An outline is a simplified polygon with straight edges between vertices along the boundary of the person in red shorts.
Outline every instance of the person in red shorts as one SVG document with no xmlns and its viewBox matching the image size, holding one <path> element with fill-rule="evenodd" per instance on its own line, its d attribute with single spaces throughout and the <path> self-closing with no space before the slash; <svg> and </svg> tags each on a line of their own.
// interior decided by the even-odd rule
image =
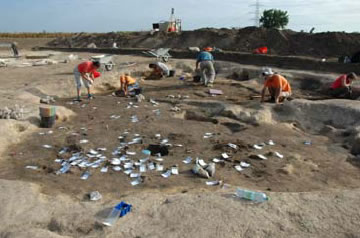
<svg viewBox="0 0 360 238">
<path fill-rule="evenodd" d="M 96 70 L 100 67 L 100 62 L 96 61 L 92 62 L 93 61 L 87 61 L 82 63 L 75 67 L 74 72 L 74 76 L 77 89 L 77 96 L 76 101 L 81 101 L 81 88 L 83 85 L 87 88 L 88 94 L 88 98 L 92 100 L 93 96 L 91 93 L 91 87 L 94 81 L 94 74 L 98 73 L 97 72 Z"/>
<path fill-rule="evenodd" d="M 266 81 L 265 80 L 264 86 L 261 93 L 261 102 L 265 102 L 264 101 L 266 90 L 267 88 L 269 92 L 271 97 L 271 101 L 276 103 L 276 104 L 280 103 L 286 98 L 291 96 L 291 89 L 290 85 L 286 79 L 282 76 L 273 72 L 271 68 L 265 68 L 263 71 L 262 75 L 263 75 Z"/>
<path fill-rule="evenodd" d="M 351 72 L 352 73 L 342 75 L 337 78 L 332 84 L 329 90 L 329 94 L 333 97 L 340 98 L 352 98 L 352 88 L 351 88 L 353 80 L 357 80 L 357 77 L 355 73 Z"/>
</svg>

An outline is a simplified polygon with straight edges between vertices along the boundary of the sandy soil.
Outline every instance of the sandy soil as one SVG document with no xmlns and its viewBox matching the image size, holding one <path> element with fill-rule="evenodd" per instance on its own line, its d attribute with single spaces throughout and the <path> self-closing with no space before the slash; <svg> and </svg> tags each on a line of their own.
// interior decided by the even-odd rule
<svg viewBox="0 0 360 238">
<path fill-rule="evenodd" d="M 116 226 L 110 228 L 104 227 L 99 223 L 117 201 L 106 194 L 101 202 L 95 202 L 81 201 L 70 196 L 60 194 L 49 196 L 41 193 L 41 189 L 38 185 L 17 181 L 0 180 L 2 191 L 8 191 L 0 196 L 3 207 L 0 214 L 2 224 L 0 231 L 1 237 L 48 237 L 52 238 L 69 237 L 186 237 L 195 236 L 203 238 L 208 237 L 334 237 L 358 237 L 359 215 L 359 190 L 306 193 L 270 193 L 271 201 L 263 204 L 254 204 L 238 200 L 232 196 L 233 188 L 213 192 L 203 192 L 179 194 L 172 194 L 140 191 L 128 196 L 122 196 L 120 191 L 117 198 L 131 203 L 134 207 L 132 212 L 119 220 Z"/>
<path fill-rule="evenodd" d="M 160 189 L 178 191 L 205 188 L 205 180 L 192 175 L 190 170 L 194 164 L 186 165 L 182 162 L 187 156 L 202 158 L 208 163 L 214 158 L 221 158 L 221 154 L 225 152 L 232 156 L 229 162 L 218 164 L 215 178 L 233 185 L 271 191 L 286 191 L 297 192 L 338 188 L 356 188 L 360 178 L 358 168 L 353 166 L 346 161 L 348 152 L 339 144 L 326 137 L 307 133 L 287 124 L 265 125 L 267 124 L 253 125 L 241 124 L 234 120 L 218 115 L 211 117 L 201 107 L 191 107 L 179 100 L 172 100 L 155 107 L 149 102 L 138 103 L 138 108 L 126 109 L 131 99 L 113 97 L 108 95 L 99 96 L 94 100 L 75 105 L 69 105 L 69 99 L 59 100 L 58 104 L 67 107 L 76 113 L 76 119 L 56 125 L 67 129 L 55 129 L 53 134 L 39 135 L 37 131 L 21 144 L 10 147 L 9 153 L 13 155 L 9 164 L 13 169 L 7 169 L 8 174 L 3 176 L 15 179 L 23 179 L 44 184 L 46 188 L 55 192 L 61 189 L 80 196 L 92 189 L 110 193 L 119 189 L 124 193 L 133 191 L 129 177 L 121 172 L 110 171 L 106 174 L 100 173 L 100 168 L 91 170 L 92 176 L 86 183 L 78 178 L 86 169 L 72 168 L 71 173 L 60 177 L 54 174 L 61 166 L 54 162 L 61 148 L 75 145 L 84 151 L 104 147 L 108 149 L 104 154 L 110 160 L 114 157 L 112 153 L 119 145 L 118 137 L 125 131 L 130 132 L 126 139 L 130 142 L 134 134 L 140 134 L 144 139 L 143 144 L 130 146 L 129 151 L 135 151 L 138 155 L 129 157 L 136 161 L 146 156 L 140 152 L 151 144 L 159 144 L 160 140 L 155 138 L 155 134 L 162 134 L 162 139 L 167 138 L 172 145 L 180 144 L 184 147 L 171 147 L 169 156 L 163 156 L 165 169 L 179 164 L 180 175 L 165 179 L 161 177 L 159 172 L 144 173 L 145 181 L 141 187 L 145 189 Z M 164 99 L 169 95 L 189 95 L 192 100 L 200 100 L 194 93 L 204 92 L 208 89 L 179 81 L 176 77 L 161 81 L 145 83 L 145 95 L 156 100 Z M 253 159 L 258 154 L 266 154 L 278 152 L 285 156 L 282 160 L 271 154 L 268 161 Z M 275 142 L 276 146 L 267 146 L 261 151 L 251 148 L 256 144 L 269 141 L 271 139 Z M 233 168 L 242 161 L 252 164 L 251 168 L 240 173 Z M 26 165 L 35 165 L 41 167 L 41 171 L 35 172 L 24 169 Z M 231 90 L 227 91 L 228 85 L 219 85 L 215 87 L 223 89 L 226 95 L 231 95 Z M 175 114 L 170 110 L 175 104 L 184 111 Z M 240 149 L 235 151 L 226 145 L 230 143 L 237 144 Z M 214 137 L 207 139 L 202 138 L 207 132 L 216 133 Z M 135 114 L 140 122 L 132 123 L 130 118 Z M 80 139 L 89 139 L 89 144 L 79 144 Z M 53 145 L 53 149 L 42 149 L 43 144 Z M 158 108 L 161 112 L 160 117 L 152 111 Z M 111 115 L 119 115 L 121 119 L 111 119 Z M 312 141 L 312 146 L 304 145 L 304 141 Z M 217 124 L 202 120 L 217 120 Z M 215 100 L 226 100 L 225 95 Z M 236 103 L 247 103 L 244 99 Z M 197 115 L 193 118 L 186 115 Z M 152 161 L 157 162 L 153 156 Z M 201 100 L 206 102 L 206 97 Z"/>
<path fill-rule="evenodd" d="M 0 216 L 3 225 L 0 229 L 0 237 L 54 237 L 220 237 L 357 237 L 359 233 L 358 186 L 359 182 L 358 167 L 347 160 L 351 155 L 348 148 L 344 148 L 345 138 L 307 130 L 292 121 L 280 121 L 269 111 L 276 110 L 272 104 L 260 105 L 257 100 L 250 100 L 249 96 L 258 93 L 261 86 L 259 79 L 243 82 L 225 79 L 225 74 L 219 75 L 214 88 L 225 91 L 223 96 L 212 97 L 207 94 L 207 89 L 188 81 L 181 81 L 176 77 L 160 81 L 141 81 L 147 101 L 138 104 L 138 108 L 125 109 L 132 99 L 110 96 L 111 92 L 117 87 L 119 71 L 132 71 L 134 75 L 140 75 L 152 59 L 132 56 L 118 56 L 114 59 L 118 65 L 114 72 L 105 72 L 100 80 L 96 82 L 96 99 L 78 104 L 71 104 L 75 89 L 71 73 L 73 68 L 80 60 L 65 64 L 19 68 L 14 67 L 2 68 L 1 107 L 17 103 L 25 106 L 28 112 L 26 121 L 0 120 L 0 128 L 3 133 L 0 177 L 2 209 Z M 159 133 L 173 145 L 182 143 L 183 147 L 171 147 L 169 155 L 163 157 L 165 168 L 178 164 L 180 173 L 164 180 L 157 171 L 144 173 L 144 183 L 135 187 L 130 186 L 130 178 L 123 173 L 110 170 L 105 174 L 99 172 L 100 168 L 90 170 L 92 176 L 84 182 L 79 176 L 85 171 L 74 167 L 68 174 L 54 175 L 61 166 L 55 161 L 59 149 L 65 146 L 77 145 L 86 151 L 100 147 L 107 147 L 105 154 L 109 160 L 113 157 L 111 153 L 119 144 L 118 138 L 125 130 L 129 130 L 128 140 L 136 133 L 144 137 L 143 144 L 130 146 L 130 150 L 138 153 L 132 159 L 137 160 L 142 158 L 141 151 L 151 144 L 159 144 L 154 134 Z M 185 165 L 182 161 L 186 156 L 199 157 L 208 162 L 224 152 L 231 154 L 230 161 L 217 165 L 215 179 L 224 181 L 228 186 L 209 187 L 205 183 L 207 179 L 198 178 L 190 172 L 192 165 Z M 56 104 L 61 108 L 60 118 L 52 134 L 39 135 L 50 130 L 38 128 L 38 101 L 43 94 L 57 96 Z M 100 224 L 112 206 L 122 199 L 134 205 L 134 211 L 118 221 L 114 228 L 106 228 Z M 251 204 L 232 197 L 237 187 L 266 191 L 272 200 L 262 204 Z M 283 160 L 270 155 L 266 161 L 252 159 L 255 154 L 265 154 L 277 151 L 284 155 Z M 235 117 L 221 107 L 233 107 L 244 112 L 241 118 L 253 118 L 252 122 Z M 89 202 L 86 194 L 97 189 L 104 196 L 100 202 Z M 176 60 L 170 63 L 180 74 L 195 63 L 187 60 L 181 67 Z M 251 146 L 273 139 L 276 146 L 267 146 L 260 152 Z M 247 161 L 252 166 L 243 172 L 237 172 L 233 167 L 241 161 Z M 311 92 L 295 88 L 295 95 L 306 98 Z M 189 99 L 170 99 L 167 95 L 188 95 Z M 138 62 L 133 68 L 121 67 L 122 62 Z M 235 151 L 227 147 L 226 143 L 233 143 L 239 146 L 239 150 Z M 214 132 L 215 136 L 206 140 L 202 137 L 207 132 Z M 147 100 L 151 98 L 161 103 L 156 108 Z M 130 122 L 131 115 L 138 115 L 139 123 Z M 39 170 L 24 169 L 28 165 L 39 165 Z M 56 54 L 53 59 L 61 60 L 68 55 Z M 175 105 L 182 109 L 177 113 L 170 111 Z M 79 144 L 79 139 L 89 139 L 89 144 Z M 282 70 L 290 76 L 299 72 Z M 110 115 L 121 115 L 118 120 L 111 119 Z M 53 145 L 52 149 L 41 148 L 45 144 Z M 312 141 L 312 146 L 304 145 L 304 141 Z M 248 66 L 249 70 L 258 71 L 259 68 Z M 160 110 L 160 117 L 154 113 L 155 108 Z M 89 54 L 79 54 L 81 58 L 88 58 Z M 63 131 L 57 127 L 67 127 Z M 333 75 L 320 75 L 329 78 Z M 75 131 L 80 135 L 72 135 Z"/>
</svg>

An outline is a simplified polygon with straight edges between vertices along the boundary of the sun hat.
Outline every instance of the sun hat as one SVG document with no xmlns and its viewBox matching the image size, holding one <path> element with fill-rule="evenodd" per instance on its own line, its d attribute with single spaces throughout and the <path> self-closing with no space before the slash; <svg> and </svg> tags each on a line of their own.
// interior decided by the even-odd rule
<svg viewBox="0 0 360 238">
<path fill-rule="evenodd" d="M 267 76 L 275 74 L 274 73 L 271 68 L 266 67 L 264 68 L 263 69 L 262 75 Z"/>
</svg>

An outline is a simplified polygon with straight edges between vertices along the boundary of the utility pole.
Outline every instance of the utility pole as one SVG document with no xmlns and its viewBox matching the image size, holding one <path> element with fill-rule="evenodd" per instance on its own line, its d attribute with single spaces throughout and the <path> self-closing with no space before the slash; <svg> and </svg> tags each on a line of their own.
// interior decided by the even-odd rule
<svg viewBox="0 0 360 238">
<path fill-rule="evenodd" d="M 260 5 L 259 0 L 256 0 L 255 9 L 255 26 L 259 27 L 260 23 Z"/>
<path fill-rule="evenodd" d="M 256 0 L 255 4 L 250 5 L 250 6 L 255 8 L 255 9 L 254 13 L 253 11 L 254 17 L 252 20 L 254 20 L 254 26 L 259 27 L 260 25 L 260 9 L 263 5 L 261 4 L 259 0 Z"/>
</svg>

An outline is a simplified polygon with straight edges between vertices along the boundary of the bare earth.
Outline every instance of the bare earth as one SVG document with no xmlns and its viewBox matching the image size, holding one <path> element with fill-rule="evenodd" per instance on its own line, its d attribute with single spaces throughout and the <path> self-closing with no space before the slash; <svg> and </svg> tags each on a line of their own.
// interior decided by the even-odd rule
<svg viewBox="0 0 360 238">
<path fill-rule="evenodd" d="M 0 120 L 0 130 L 3 135 L 0 139 L 1 163 L 0 173 L 1 201 L 0 219 L 2 223 L 0 237 L 247 237 L 359 237 L 359 169 L 355 163 L 351 163 L 348 140 L 345 133 L 348 128 L 337 127 L 330 133 L 320 129 L 327 125 L 325 109 L 308 117 L 294 117 L 300 112 L 282 112 L 283 108 L 311 104 L 311 111 L 321 106 L 317 102 L 296 100 L 277 106 L 270 104 L 259 105 L 258 99 L 251 100 L 250 96 L 259 93 L 262 81 L 255 76 L 249 81 L 236 81 L 225 78 L 232 73 L 226 71 L 217 77 L 214 88 L 223 90 L 224 95 L 213 97 L 207 93 L 208 89 L 192 82 L 190 78 L 182 82 L 178 77 L 193 68 L 195 62 L 190 60 L 171 60 L 170 65 L 178 70 L 176 77 L 155 81 L 140 81 L 147 101 L 136 103 L 133 99 L 110 96 L 118 84 L 119 72 L 130 71 L 139 79 L 151 59 L 140 57 L 122 55 L 114 57 L 117 65 L 112 72 L 106 72 L 95 82 L 96 98 L 90 101 L 85 98 L 81 104 L 71 104 L 75 91 L 72 70 L 80 61 L 35 67 L 12 67 L 0 68 L 2 85 L 0 107 L 17 104 L 25 106 L 27 112 L 25 121 Z M 130 132 L 125 140 L 131 140 L 137 133 L 143 137 L 143 144 L 129 146 L 129 151 L 137 152 L 131 159 L 138 160 L 144 157 L 140 152 L 150 144 L 158 144 L 157 133 L 174 145 L 180 144 L 184 147 L 170 147 L 168 155 L 163 157 L 165 169 L 178 164 L 180 174 L 164 179 L 159 171 L 144 172 L 144 182 L 134 187 L 130 185 L 131 179 L 121 171 L 117 172 L 110 168 L 108 173 L 101 173 L 100 168 L 90 169 L 91 177 L 85 181 L 79 178 L 85 170 L 74 167 L 66 174 L 58 175 L 54 173 L 62 166 L 54 161 L 62 147 L 76 145 L 84 151 L 101 147 L 108 148 L 104 154 L 109 159 L 113 158 L 112 152 L 119 144 L 118 138 L 126 129 Z M 59 119 L 51 134 L 46 134 L 50 129 L 38 129 L 38 114 L 39 98 L 45 95 L 57 96 Z M 229 161 L 216 165 L 216 176 L 208 180 L 197 177 L 190 172 L 193 164 L 187 165 L 182 162 L 187 156 L 198 157 L 208 162 L 225 152 L 232 156 Z M 133 205 L 133 211 L 119 220 L 113 228 L 103 227 L 101 222 L 113 206 L 123 200 Z M 265 191 L 271 200 L 259 205 L 237 199 L 233 195 L 237 187 Z M 298 85 L 302 84 L 300 74 L 309 74 L 316 78 L 330 78 L 334 75 L 290 71 L 279 69 Z M 295 86 L 295 98 L 310 98 L 315 95 L 303 88 Z M 90 202 L 86 194 L 98 190 L 104 198 L 97 202 Z M 253 145 L 271 140 L 275 142 L 276 146 L 267 146 L 261 151 L 254 149 Z M 252 165 L 241 173 L 233 169 L 241 160 Z M 230 68 L 246 68 L 252 72 L 260 72 L 260 68 L 233 64 Z M 225 186 L 206 186 L 205 181 L 222 180 Z M 55 60 L 65 59 L 67 54 L 52 52 Z M 253 159 L 256 154 L 268 155 L 268 160 Z M 137 62 L 136 66 L 123 67 L 123 62 Z M 228 148 L 227 143 L 237 144 L 239 151 Z M 140 121 L 133 124 L 129 118 L 136 114 Z M 140 107 L 127 109 L 128 102 L 133 102 Z M 211 138 L 202 138 L 207 131 L 216 134 Z M 285 155 L 282 159 L 273 156 L 274 151 Z M 159 106 L 153 106 L 149 101 L 150 97 L 158 102 Z M 39 166 L 38 170 L 24 169 L 29 165 Z M 89 144 L 79 144 L 80 139 L 89 139 Z M 180 107 L 181 112 L 171 112 L 174 106 Z M 51 149 L 42 148 L 44 144 L 53 145 Z M 85 60 L 90 54 L 78 54 Z M 111 119 L 111 115 L 119 115 L 120 119 Z M 304 141 L 311 141 L 312 145 L 305 145 Z M 160 115 L 156 115 L 155 109 L 160 109 Z M 357 100 L 350 105 L 359 106 Z M 190 97 L 179 99 L 177 95 Z M 332 125 L 336 125 L 335 115 Z"/>
</svg>

